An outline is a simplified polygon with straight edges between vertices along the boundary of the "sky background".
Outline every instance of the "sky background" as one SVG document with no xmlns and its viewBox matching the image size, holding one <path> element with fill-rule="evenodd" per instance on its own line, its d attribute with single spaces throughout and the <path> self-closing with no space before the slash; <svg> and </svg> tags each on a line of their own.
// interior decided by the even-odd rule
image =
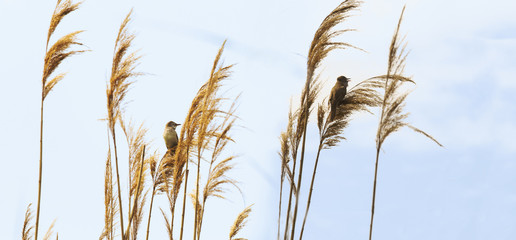
<svg viewBox="0 0 516 240">
<path fill-rule="evenodd" d="M 40 233 L 44 233 L 54 219 L 61 239 L 97 239 L 104 227 L 104 169 L 108 146 L 106 123 L 100 120 L 106 116 L 105 91 L 110 72 L 114 43 L 120 23 L 131 8 L 135 10 L 130 28 L 137 35 L 133 45 L 143 56 L 138 70 L 149 74 L 140 77 L 130 90 L 125 117 L 137 123 L 144 122 L 152 148 L 163 153 L 162 131 L 167 121 L 183 122 L 191 101 L 200 86 L 207 80 L 216 52 L 224 40 L 228 40 L 223 57 L 225 64 L 237 64 L 224 89 L 226 97 L 241 95 L 238 106 L 239 126 L 233 133 L 236 142 L 227 150 L 240 156 L 232 176 L 240 182 L 242 194 L 232 188 L 227 200 L 212 199 L 208 202 L 203 229 L 203 239 L 225 239 L 237 214 L 248 205 L 254 204 L 248 224 L 240 236 L 252 239 L 274 239 L 276 235 L 279 191 L 279 134 L 285 129 L 290 100 L 297 101 L 306 77 L 306 58 L 308 47 L 319 24 L 341 2 L 332 0 L 186 1 L 86 0 L 79 10 L 66 17 L 55 32 L 54 37 L 78 30 L 87 30 L 79 37 L 91 52 L 69 58 L 57 71 L 69 73 L 54 89 L 45 101 L 44 163 Z M 408 4 L 401 30 L 406 37 L 410 51 L 405 73 L 417 82 L 407 101 L 408 121 L 436 137 L 446 147 L 442 148 L 406 128 L 386 139 L 380 157 L 374 231 L 375 239 L 423 240 L 438 239 L 514 239 L 516 235 L 516 112 L 516 20 L 514 13 L 516 2 L 508 0 L 481 1 L 409 0 L 365 1 L 352 18 L 337 27 L 358 29 L 337 38 L 367 50 L 363 52 L 348 49 L 335 51 L 322 64 L 323 97 L 328 95 L 336 77 L 346 75 L 352 79 L 351 85 L 367 78 L 385 73 L 388 47 L 402 6 Z M 41 80 L 47 30 L 56 1 L 16 0 L 0 0 L 0 150 L 2 154 L 0 180 L 0 239 L 20 239 L 26 206 L 32 202 L 34 210 L 37 200 Z M 343 135 L 348 139 L 333 149 L 322 152 L 304 239 L 364 239 L 368 237 L 375 154 L 375 136 L 379 114 L 357 114 Z M 159 195 L 155 200 L 150 239 L 165 239 L 166 233 L 158 207 L 167 208 L 165 197 Z M 308 131 L 306 177 L 312 168 L 318 140 L 316 127 L 312 122 Z M 121 161 L 122 192 L 127 194 L 127 162 Z M 306 195 L 301 194 L 300 215 L 304 210 Z M 124 154 L 124 141 L 120 138 L 121 160 Z M 305 177 L 302 187 L 307 190 L 309 178 Z M 145 228 L 143 223 L 140 234 L 143 240 Z"/>
</svg>

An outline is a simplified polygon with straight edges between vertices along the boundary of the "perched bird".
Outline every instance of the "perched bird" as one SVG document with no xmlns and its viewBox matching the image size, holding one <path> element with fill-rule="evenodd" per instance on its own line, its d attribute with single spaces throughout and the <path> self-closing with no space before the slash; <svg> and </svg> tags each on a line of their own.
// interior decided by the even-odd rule
<svg viewBox="0 0 516 240">
<path fill-rule="evenodd" d="M 341 105 L 344 98 L 347 92 L 348 82 L 350 81 L 347 77 L 343 76 L 339 76 L 334 86 L 331 91 L 329 102 L 331 108 L 330 111 L 330 120 L 334 120 L 338 107 Z"/>
<path fill-rule="evenodd" d="M 166 125 L 163 136 L 164 138 L 167 149 L 169 150 L 177 146 L 178 142 L 178 137 L 176 131 L 175 132 L 176 127 L 180 125 L 172 121 L 169 121 Z"/>
</svg>

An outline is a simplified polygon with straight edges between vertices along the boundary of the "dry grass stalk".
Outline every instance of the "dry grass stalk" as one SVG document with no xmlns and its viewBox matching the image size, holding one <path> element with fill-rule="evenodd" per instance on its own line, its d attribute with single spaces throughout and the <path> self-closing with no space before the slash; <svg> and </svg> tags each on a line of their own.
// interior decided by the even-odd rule
<svg viewBox="0 0 516 240">
<path fill-rule="evenodd" d="M 388 136 L 393 133 L 404 127 L 408 127 L 432 140 L 440 146 L 442 146 L 436 139 L 419 129 L 414 127 L 405 121 L 409 114 L 404 112 L 405 100 L 410 92 L 400 92 L 403 84 L 408 82 L 415 83 L 411 78 L 403 76 L 404 67 L 407 54 L 405 50 L 406 45 L 399 37 L 399 31 L 405 10 L 405 6 L 402 11 L 394 34 L 390 46 L 388 60 L 387 74 L 375 77 L 377 79 L 381 79 L 385 81 L 384 88 L 384 94 L 381 106 L 381 114 L 376 139 L 376 155 L 375 170 L 373 192 L 371 211 L 371 217 L 369 239 L 372 239 L 373 222 L 374 216 L 377 176 L 379 154 L 383 143 Z"/>
<path fill-rule="evenodd" d="M 135 71 L 140 57 L 136 52 L 128 53 L 135 35 L 129 32 L 128 25 L 131 19 L 132 9 L 123 21 L 120 27 L 115 44 L 111 75 L 106 93 L 107 97 L 108 127 L 110 131 L 112 138 L 114 149 L 116 176 L 117 182 L 120 219 L 120 226 L 122 237 L 125 240 L 124 224 L 119 172 L 117 150 L 115 127 L 117 120 L 120 119 L 123 111 L 123 106 L 125 97 L 130 86 L 133 82 L 131 78 L 142 74 Z"/>
<path fill-rule="evenodd" d="M 73 55 L 84 52 L 85 51 L 78 51 L 70 50 L 71 47 L 83 44 L 77 41 L 77 36 L 81 31 L 72 32 L 60 38 L 49 48 L 50 40 L 55 30 L 63 18 L 70 13 L 78 9 L 81 3 L 72 4 L 71 0 L 66 0 L 64 1 L 58 0 L 56 6 L 52 15 L 50 25 L 48 31 L 46 45 L 46 52 L 44 61 L 44 65 L 42 77 L 42 90 L 41 105 L 40 128 L 40 153 L 39 170 L 38 193 L 38 198 L 35 231 L 35 239 L 37 240 L 38 236 L 40 208 L 41 195 L 42 175 L 43 124 L 43 117 L 44 101 L 50 92 L 64 77 L 65 73 L 56 74 L 52 79 L 48 80 L 62 62 L 62 61 Z"/>
<path fill-rule="evenodd" d="M 32 232 L 34 229 L 34 225 L 31 224 L 32 219 L 33 217 L 33 213 L 31 209 L 31 207 L 32 203 L 30 203 L 27 208 L 25 215 L 24 222 L 22 230 L 22 240 L 29 240 L 33 238 L 33 236 Z"/>
<path fill-rule="evenodd" d="M 291 143 L 293 149 L 292 154 L 294 154 L 292 171 L 292 175 L 295 176 L 298 148 L 301 141 L 301 154 L 299 160 L 299 172 L 296 184 L 291 185 L 287 210 L 284 240 L 288 238 L 289 221 L 291 212 L 293 190 L 292 186 L 296 187 L 298 193 L 301 187 L 306 139 L 306 131 L 309 117 L 313 109 L 313 104 L 320 89 L 320 85 L 317 81 L 318 77 L 316 74 L 317 70 L 321 63 L 332 50 L 350 47 L 357 48 L 347 43 L 339 42 L 332 40 L 336 37 L 347 31 L 353 31 L 353 29 L 335 30 L 334 27 L 349 17 L 352 10 L 358 8 L 359 2 L 352 0 L 346 0 L 331 12 L 322 22 L 315 34 L 309 50 L 307 64 L 307 76 L 304 88 L 302 92 L 300 108 L 297 114 L 297 122 L 294 135 L 295 137 Z M 299 199 L 297 196 L 292 213 L 293 214 L 290 239 L 294 238 L 295 229 Z"/>
<path fill-rule="evenodd" d="M 229 240 L 248 240 L 244 238 L 235 238 L 239 231 L 244 228 L 247 222 L 247 219 L 252 210 L 252 208 L 251 210 L 252 205 L 250 205 L 241 212 L 237 217 L 230 230 L 229 236 Z"/>
</svg>

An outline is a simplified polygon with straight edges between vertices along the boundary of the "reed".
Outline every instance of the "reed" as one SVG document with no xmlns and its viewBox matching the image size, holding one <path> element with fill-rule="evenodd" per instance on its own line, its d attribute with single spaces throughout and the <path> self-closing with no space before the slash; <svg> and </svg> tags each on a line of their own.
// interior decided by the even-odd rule
<svg viewBox="0 0 516 240">
<path fill-rule="evenodd" d="M 108 130 L 111 135 L 114 149 L 115 164 L 117 185 L 118 206 L 120 217 L 120 228 L 122 239 L 126 240 L 124 226 L 123 207 L 121 193 L 118 160 L 116 134 L 115 127 L 117 122 L 122 116 L 124 101 L 128 90 L 133 82 L 131 79 L 137 76 L 141 75 L 141 73 L 135 72 L 140 57 L 136 52 L 128 53 L 135 36 L 134 34 L 129 32 L 128 25 L 131 20 L 132 9 L 124 19 L 120 27 L 115 43 L 111 74 L 106 92 L 107 98 L 107 113 Z"/>
<path fill-rule="evenodd" d="M 218 91 L 222 85 L 222 81 L 226 79 L 230 76 L 232 65 L 226 66 L 219 64 L 220 59 L 222 55 L 226 41 L 224 41 L 215 58 L 210 75 L 210 77 L 206 84 L 206 94 L 200 104 L 200 112 L 198 124 L 198 129 L 196 139 L 197 171 L 195 190 L 195 200 L 194 239 L 198 239 L 200 234 L 201 208 L 199 198 L 199 188 L 201 163 L 201 159 L 205 151 L 210 149 L 210 145 L 215 138 L 219 141 L 223 140 L 222 145 L 217 149 L 213 149 L 213 153 L 214 157 L 210 163 L 213 163 L 224 147 L 227 137 L 226 133 L 220 131 L 226 130 L 223 125 L 220 127 L 214 122 L 220 117 L 226 117 L 225 120 L 232 116 L 231 112 L 225 112 L 220 109 L 220 105 L 223 99 L 222 97 L 218 96 Z M 222 168 L 218 170 L 223 174 L 229 169 L 222 167 Z M 230 123 L 227 130 L 231 129 L 232 123 Z M 226 167 L 232 168 L 228 164 Z M 212 177 L 217 178 L 217 176 Z"/>
<path fill-rule="evenodd" d="M 415 127 L 405 121 L 409 114 L 408 112 L 404 112 L 405 100 L 410 92 L 404 92 L 401 88 L 404 84 L 409 83 L 416 84 L 411 78 L 403 75 L 407 55 L 406 48 L 406 43 L 404 43 L 404 37 L 400 39 L 399 32 L 403 17 L 405 6 L 403 8 L 390 44 L 387 69 L 387 74 L 375 77 L 372 79 L 380 79 L 384 80 L 384 92 L 381 105 L 381 113 L 376 138 L 376 155 L 374 179 L 371 212 L 371 216 L 369 236 L 369 240 L 373 239 L 372 238 L 376 192 L 378 165 L 380 152 L 382 145 L 388 136 L 402 128 L 407 127 L 423 135 L 442 147 L 438 141 L 430 135 Z"/>
<path fill-rule="evenodd" d="M 23 225 L 22 230 L 22 234 L 21 239 L 24 240 L 32 240 L 34 237 L 33 231 L 35 227 L 31 222 L 32 222 L 33 216 L 33 212 L 31 208 L 32 204 L 29 204 L 26 211 Z M 54 220 L 49 227 L 47 231 L 43 237 L 44 240 L 48 240 L 53 234 L 53 230 L 56 220 Z M 56 240 L 58 239 L 57 233 L 56 235 Z"/>
<path fill-rule="evenodd" d="M 34 225 L 31 224 L 31 222 L 33 218 L 33 213 L 31 209 L 31 205 L 33 204 L 29 204 L 26 211 L 23 225 L 22 230 L 22 240 L 28 240 L 33 238 L 33 234 L 32 232 L 34 229 Z"/>
<path fill-rule="evenodd" d="M 64 1 L 58 0 L 51 18 L 50 24 L 47 35 L 46 48 L 46 52 L 44 60 L 44 65 L 42 77 L 42 92 L 41 101 L 40 124 L 40 149 L 39 168 L 38 195 L 35 230 L 34 236 L 36 240 L 38 239 L 39 224 L 41 200 L 42 177 L 43 161 L 43 125 L 44 101 L 48 95 L 59 82 L 65 78 L 65 73 L 53 74 L 61 63 L 70 56 L 84 52 L 84 51 L 70 50 L 72 47 L 83 44 L 77 41 L 77 35 L 83 31 L 76 31 L 68 34 L 60 38 L 49 48 L 50 41 L 53 34 L 59 24 L 65 16 L 78 9 L 81 3 L 77 3 L 73 4 L 71 0 L 66 0 Z"/>
<path fill-rule="evenodd" d="M 230 230 L 229 236 L 229 240 L 247 240 L 244 238 L 235 238 L 235 237 L 239 232 L 240 230 L 244 228 L 247 223 L 247 219 L 249 216 L 252 210 L 252 205 L 251 205 L 247 207 L 237 216 Z"/>
</svg>

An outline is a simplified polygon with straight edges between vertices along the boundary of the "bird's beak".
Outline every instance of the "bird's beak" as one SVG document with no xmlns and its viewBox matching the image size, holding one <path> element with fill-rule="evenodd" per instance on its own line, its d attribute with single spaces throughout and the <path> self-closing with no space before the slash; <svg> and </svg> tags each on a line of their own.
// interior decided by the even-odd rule
<svg viewBox="0 0 516 240">
<path fill-rule="evenodd" d="M 176 124 L 178 126 L 182 124 Z"/>
</svg>

